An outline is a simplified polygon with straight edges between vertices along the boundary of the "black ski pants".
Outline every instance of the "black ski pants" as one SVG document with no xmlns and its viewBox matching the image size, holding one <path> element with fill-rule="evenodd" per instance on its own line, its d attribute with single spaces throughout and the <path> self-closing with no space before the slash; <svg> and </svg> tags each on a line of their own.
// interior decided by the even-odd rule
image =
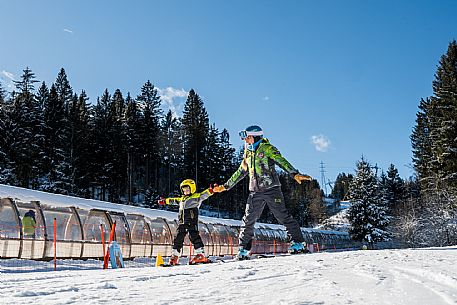
<svg viewBox="0 0 457 305">
<path fill-rule="evenodd" d="M 198 208 L 194 208 L 190 209 L 184 209 L 179 216 L 179 224 L 177 229 L 177 233 L 174 239 L 174 243 L 173 248 L 181 252 L 183 245 L 185 237 L 188 232 L 191 241 L 195 249 L 202 248 L 204 245 L 200 236 L 198 228 Z"/>
<path fill-rule="evenodd" d="M 270 210 L 278 221 L 278 222 L 286 227 L 288 234 L 292 241 L 299 242 L 303 242 L 304 239 L 297 221 L 291 216 L 285 205 L 283 194 L 280 187 L 274 187 L 262 192 L 251 192 L 248 198 L 244 216 L 242 222 L 239 238 L 240 247 L 250 250 L 252 246 L 252 239 L 254 235 L 254 226 L 257 220 L 261 215 L 266 203 Z"/>
</svg>

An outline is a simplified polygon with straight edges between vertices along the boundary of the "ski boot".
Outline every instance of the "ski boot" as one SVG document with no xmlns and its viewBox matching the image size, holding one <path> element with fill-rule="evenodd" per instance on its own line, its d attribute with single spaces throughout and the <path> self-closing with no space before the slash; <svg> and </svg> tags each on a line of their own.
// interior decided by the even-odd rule
<svg viewBox="0 0 457 305">
<path fill-rule="evenodd" d="M 250 251 L 242 247 L 240 247 L 236 256 L 236 259 L 239 260 L 246 260 L 250 259 L 251 253 Z"/>
<path fill-rule="evenodd" d="M 189 261 L 189 265 L 211 263 L 211 261 L 205 256 L 204 249 L 202 248 L 197 248 L 199 249 L 195 249 L 195 251 L 196 255 Z"/>
<path fill-rule="evenodd" d="M 288 251 L 290 254 L 294 254 L 305 253 L 305 248 L 303 244 L 304 243 L 298 242 L 291 242 L 290 246 L 288 250 Z"/>
<path fill-rule="evenodd" d="M 179 262 L 180 252 L 177 251 L 179 250 L 174 249 L 173 248 L 172 255 L 169 261 L 169 265 L 173 266 L 178 265 L 179 265 Z"/>
</svg>

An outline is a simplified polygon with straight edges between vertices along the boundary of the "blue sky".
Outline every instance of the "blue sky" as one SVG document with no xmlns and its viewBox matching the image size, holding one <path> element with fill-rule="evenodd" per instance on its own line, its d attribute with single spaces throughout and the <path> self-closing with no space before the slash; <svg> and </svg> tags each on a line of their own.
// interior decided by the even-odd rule
<svg viewBox="0 0 457 305">
<path fill-rule="evenodd" d="M 18 78 L 26 66 L 30 67 L 40 81 L 53 82 L 60 68 L 64 66 L 74 91 L 86 90 L 93 103 L 106 87 L 111 93 L 117 88 L 136 96 L 142 84 L 149 79 L 159 89 L 165 100 L 165 107 L 171 107 L 179 113 L 188 91 L 192 88 L 202 97 L 212 122 L 220 129 L 228 128 L 235 146 L 242 145 L 236 133 L 252 123 L 262 126 L 267 136 L 298 169 L 320 179 L 319 162 L 324 161 L 327 177 L 333 181 L 339 172 L 354 172 L 355 163 L 363 154 L 366 159 L 384 169 L 391 163 L 396 165 L 403 178 L 412 175 L 410 136 L 420 98 L 432 95 L 431 84 L 440 56 L 445 53 L 449 42 L 457 37 L 457 1 L 197 1 L 81 1 L 0 1 L 0 77 L 7 85 L 11 78 Z"/>
</svg>

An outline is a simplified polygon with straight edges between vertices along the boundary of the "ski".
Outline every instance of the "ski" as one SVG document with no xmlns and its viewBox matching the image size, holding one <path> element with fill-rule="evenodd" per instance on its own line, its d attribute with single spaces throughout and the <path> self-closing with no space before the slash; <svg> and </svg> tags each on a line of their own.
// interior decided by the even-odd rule
<svg viewBox="0 0 457 305">
<path fill-rule="evenodd" d="M 218 261 L 212 261 L 211 260 L 204 262 L 192 263 L 192 262 L 185 264 L 177 264 L 175 265 L 167 263 L 161 264 L 160 267 L 171 267 L 182 266 L 186 266 L 205 265 L 215 263 Z"/>
<path fill-rule="evenodd" d="M 204 265 L 220 263 L 224 264 L 225 263 L 229 263 L 245 261 L 251 261 L 257 259 L 274 258 L 278 257 L 291 256 L 307 254 L 310 252 L 300 252 L 296 253 L 291 253 L 269 254 L 252 254 L 249 258 L 243 259 L 239 259 L 235 257 L 231 258 L 212 257 L 208 262 L 193 263 L 181 264 L 173 265 L 166 263 L 160 266 L 163 267 L 169 267 L 184 266 L 188 265 L 191 266 L 200 265 Z"/>
<path fill-rule="evenodd" d="M 188 265 L 199 265 L 212 264 L 213 262 L 209 260 L 210 261 L 202 262 L 189 262 Z"/>
<path fill-rule="evenodd" d="M 255 254 L 251 255 L 251 259 L 256 259 L 271 258 L 288 256 L 292 256 L 299 255 L 307 254 L 310 252 L 304 251 L 302 252 L 285 253 L 273 254 Z"/>
<path fill-rule="evenodd" d="M 268 254 L 255 254 L 250 257 L 254 257 L 256 259 L 269 258 L 273 258 L 277 256 L 278 255 Z"/>
</svg>

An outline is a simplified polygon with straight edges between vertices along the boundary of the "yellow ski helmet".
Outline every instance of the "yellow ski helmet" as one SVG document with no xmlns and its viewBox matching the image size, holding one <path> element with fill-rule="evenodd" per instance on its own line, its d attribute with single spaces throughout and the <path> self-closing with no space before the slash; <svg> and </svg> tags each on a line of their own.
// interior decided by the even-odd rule
<svg viewBox="0 0 457 305">
<path fill-rule="evenodd" d="M 190 179 L 187 179 L 183 181 L 182 182 L 180 185 L 181 193 L 183 187 L 186 186 L 190 187 L 190 191 L 192 195 L 193 194 L 196 192 L 196 184 L 194 180 Z"/>
</svg>

